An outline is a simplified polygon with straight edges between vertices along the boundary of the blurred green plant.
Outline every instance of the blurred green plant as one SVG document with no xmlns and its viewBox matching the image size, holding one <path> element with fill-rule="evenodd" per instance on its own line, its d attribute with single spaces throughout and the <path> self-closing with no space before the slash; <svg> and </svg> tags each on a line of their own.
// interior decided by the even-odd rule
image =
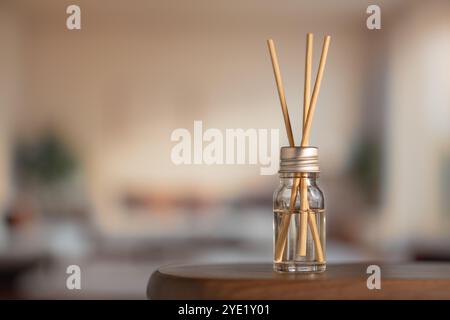
<svg viewBox="0 0 450 320">
<path fill-rule="evenodd" d="M 52 132 L 48 132 L 36 141 L 32 142 L 20 142 L 15 146 L 14 155 L 14 165 L 16 176 L 20 183 L 26 184 L 31 182 L 35 182 L 47 185 L 59 182 L 68 177 L 74 170 L 76 166 L 76 161 L 72 154 L 56 134 Z"/>
<path fill-rule="evenodd" d="M 368 202 L 372 204 L 377 204 L 380 199 L 380 193 L 382 166 L 381 146 L 378 142 L 367 139 L 357 145 L 353 153 L 350 163 L 350 171 L 355 181 L 362 190 L 365 195 Z"/>
</svg>

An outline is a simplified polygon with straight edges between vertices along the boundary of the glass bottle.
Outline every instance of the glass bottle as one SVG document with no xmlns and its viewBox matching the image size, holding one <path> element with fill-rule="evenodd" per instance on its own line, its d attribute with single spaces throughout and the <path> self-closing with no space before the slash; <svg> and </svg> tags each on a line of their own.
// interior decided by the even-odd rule
<svg viewBox="0 0 450 320">
<path fill-rule="evenodd" d="M 273 225 L 274 229 L 274 270 L 280 272 L 323 272 L 326 268 L 325 242 L 326 238 L 326 223 L 324 207 L 324 196 L 317 183 L 319 175 L 318 149 L 314 147 L 282 147 L 280 154 L 280 184 L 274 195 L 273 205 L 274 219 Z"/>
</svg>

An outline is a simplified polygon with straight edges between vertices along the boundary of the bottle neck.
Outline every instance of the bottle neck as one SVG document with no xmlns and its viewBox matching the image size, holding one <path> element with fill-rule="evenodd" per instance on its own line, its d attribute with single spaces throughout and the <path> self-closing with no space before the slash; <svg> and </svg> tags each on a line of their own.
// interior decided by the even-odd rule
<svg viewBox="0 0 450 320">
<path fill-rule="evenodd" d="M 281 182 L 288 185 L 293 183 L 294 178 L 303 178 L 307 180 L 308 185 L 315 185 L 318 178 L 319 178 L 319 174 L 318 172 L 314 172 L 302 173 L 298 172 L 294 173 L 295 172 L 292 172 L 288 173 L 281 173 L 279 174 Z"/>
</svg>

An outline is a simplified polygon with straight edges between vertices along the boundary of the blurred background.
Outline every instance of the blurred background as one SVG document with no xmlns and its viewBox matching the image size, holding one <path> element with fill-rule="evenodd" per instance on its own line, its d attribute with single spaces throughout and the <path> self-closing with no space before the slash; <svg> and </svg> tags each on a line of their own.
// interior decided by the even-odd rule
<svg viewBox="0 0 450 320">
<path fill-rule="evenodd" d="M 313 125 L 311 143 L 320 147 L 321 173 L 320 184 L 326 195 L 328 262 L 333 263 L 378 260 L 395 261 L 450 260 L 450 3 L 446 1 L 363 1 L 357 0 L 285 1 L 136 0 L 58 1 L 54 0 L 0 0 L 0 298 L 144 298 L 147 279 L 158 266 L 169 263 L 272 262 L 272 194 L 278 184 L 278 176 L 261 176 L 257 165 L 174 165 L 170 159 L 172 130 L 180 127 L 193 131 L 193 120 L 202 120 L 204 128 L 280 128 L 280 145 L 288 145 L 265 39 L 275 39 L 295 134 L 299 141 L 303 87 L 304 55 L 307 31 L 315 34 L 313 75 L 319 60 L 323 36 L 330 33 L 332 41 Z M 81 266 L 83 290 L 66 290 L 66 267 L 72 263 Z M 69 31 L 66 27 L 66 7 L 72 3 L 81 6 L 81 31 Z M 382 30 L 367 30 L 367 8 L 371 4 L 380 5 Z"/>
</svg>

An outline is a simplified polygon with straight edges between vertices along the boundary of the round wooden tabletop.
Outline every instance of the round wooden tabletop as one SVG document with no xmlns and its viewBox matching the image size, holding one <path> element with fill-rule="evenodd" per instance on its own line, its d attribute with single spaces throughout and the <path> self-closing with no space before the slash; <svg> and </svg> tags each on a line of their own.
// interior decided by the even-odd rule
<svg viewBox="0 0 450 320">
<path fill-rule="evenodd" d="M 301 274 L 284 274 L 273 272 L 271 264 L 229 264 L 195 265 L 173 265 L 162 267 L 153 273 L 149 281 L 147 289 L 147 295 L 149 299 L 450 299 L 450 264 L 438 263 L 390 264 L 363 263 L 355 264 L 328 265 L 325 273 Z M 371 265 L 379 265 L 381 273 L 380 289 L 369 289 L 367 282 L 373 271 L 367 269 Z M 368 281 L 373 284 L 373 277 Z"/>
</svg>

